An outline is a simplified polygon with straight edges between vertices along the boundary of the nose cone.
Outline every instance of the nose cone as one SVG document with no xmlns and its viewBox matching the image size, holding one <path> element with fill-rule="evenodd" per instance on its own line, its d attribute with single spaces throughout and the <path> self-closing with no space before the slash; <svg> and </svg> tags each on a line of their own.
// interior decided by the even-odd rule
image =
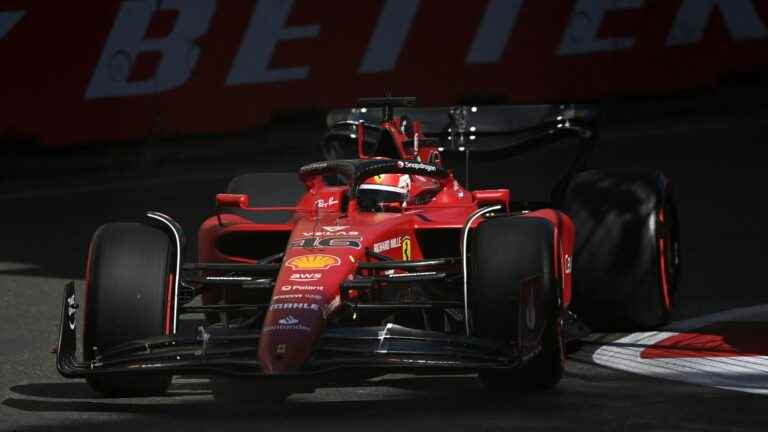
<svg viewBox="0 0 768 432">
<path fill-rule="evenodd" d="M 273 303 L 265 319 L 259 346 L 259 360 L 265 373 L 274 374 L 288 373 L 296 371 L 302 368 L 311 354 L 315 345 L 325 326 L 325 321 L 317 303 L 297 302 Z"/>
</svg>

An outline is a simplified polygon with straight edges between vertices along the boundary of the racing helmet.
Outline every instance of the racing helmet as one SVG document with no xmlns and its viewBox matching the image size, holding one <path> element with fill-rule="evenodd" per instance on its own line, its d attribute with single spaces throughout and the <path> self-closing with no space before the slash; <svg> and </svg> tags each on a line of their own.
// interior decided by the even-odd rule
<svg viewBox="0 0 768 432">
<path fill-rule="evenodd" d="M 382 174 L 367 179 L 365 182 L 358 187 L 357 196 L 358 207 L 362 210 L 367 211 L 385 211 L 385 203 L 396 203 L 405 204 L 409 198 L 409 192 L 411 188 L 411 180 L 409 175 L 403 174 Z"/>
</svg>

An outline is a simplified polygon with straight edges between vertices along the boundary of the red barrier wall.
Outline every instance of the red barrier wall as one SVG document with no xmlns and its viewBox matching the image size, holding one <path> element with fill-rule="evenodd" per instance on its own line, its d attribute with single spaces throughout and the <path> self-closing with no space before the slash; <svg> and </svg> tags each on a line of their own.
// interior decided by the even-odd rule
<svg viewBox="0 0 768 432">
<path fill-rule="evenodd" d="M 669 91 L 715 85 L 722 74 L 748 71 L 758 64 L 768 64 L 768 0 L 498 0 L 476 1 L 422 0 L 343 1 L 279 0 L 107 0 L 80 2 L 4 0 L 0 5 L 0 81 L 2 85 L 0 133 L 38 138 L 45 145 L 140 138 L 153 131 L 162 135 L 225 132 L 258 126 L 277 110 L 348 106 L 359 96 L 384 94 L 388 90 L 399 95 L 416 95 L 421 104 L 450 104 L 465 96 L 498 96 L 516 103 L 593 99 L 611 95 Z"/>
</svg>

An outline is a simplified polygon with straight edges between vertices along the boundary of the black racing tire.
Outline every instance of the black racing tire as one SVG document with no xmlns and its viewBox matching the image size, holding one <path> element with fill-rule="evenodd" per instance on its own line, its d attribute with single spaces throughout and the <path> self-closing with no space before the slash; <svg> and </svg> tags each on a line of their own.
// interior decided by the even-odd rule
<svg viewBox="0 0 768 432">
<path fill-rule="evenodd" d="M 90 247 L 85 299 L 86 306 L 83 339 L 83 355 L 86 360 L 93 360 L 96 355 L 126 342 L 165 334 L 168 284 L 175 265 L 175 249 L 167 233 L 158 228 L 138 223 L 112 223 L 101 226 L 94 235 Z M 170 385 L 172 376 L 164 375 L 117 376 L 95 376 L 87 378 L 88 383 L 97 392 L 117 397 L 156 395 L 164 393 Z"/>
<path fill-rule="evenodd" d="M 229 182 L 226 191 L 230 194 L 243 194 L 249 196 L 249 206 L 254 207 L 262 206 L 266 207 L 275 206 L 294 206 L 302 196 L 306 190 L 305 186 L 299 181 L 296 173 L 248 173 L 236 177 Z M 291 212 L 255 212 L 234 208 L 224 209 L 224 212 L 235 214 L 255 223 L 285 223 L 291 216 Z"/>
<path fill-rule="evenodd" d="M 620 173 L 593 170 L 578 173 L 566 185 L 557 205 L 572 218 L 576 228 L 576 241 L 573 262 L 573 309 L 592 330 L 606 332 L 633 331 L 657 328 L 669 322 L 680 277 L 680 246 L 679 221 L 673 186 L 662 172 Z"/>
<path fill-rule="evenodd" d="M 541 349 L 520 367 L 513 369 L 491 369 L 481 371 L 479 375 L 488 389 L 495 391 L 531 391 L 547 389 L 555 386 L 562 378 L 565 360 L 562 333 L 562 322 L 560 310 L 560 285 L 553 270 L 554 255 L 553 244 L 554 229 L 550 222 L 544 219 L 529 217 L 508 217 L 488 220 L 479 225 L 472 239 L 471 252 L 470 297 L 472 332 L 476 336 L 518 344 L 521 350 L 529 351 L 532 345 Z"/>
</svg>

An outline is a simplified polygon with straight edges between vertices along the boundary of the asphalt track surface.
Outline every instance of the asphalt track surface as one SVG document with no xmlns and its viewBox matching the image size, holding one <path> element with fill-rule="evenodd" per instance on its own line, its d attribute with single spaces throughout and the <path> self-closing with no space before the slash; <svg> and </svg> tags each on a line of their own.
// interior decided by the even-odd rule
<svg viewBox="0 0 768 432">
<path fill-rule="evenodd" d="M 387 376 L 356 387 L 323 389 L 311 394 L 292 395 L 284 405 L 227 406 L 214 403 L 206 380 L 188 378 L 176 379 L 167 398 L 109 399 L 95 395 L 83 381 L 59 378 L 50 349 L 55 344 L 63 284 L 72 279 L 81 284 L 87 244 L 92 233 L 103 222 L 140 218 L 144 210 L 161 210 L 179 219 L 192 238 L 196 227 L 210 212 L 213 194 L 222 191 L 230 177 L 248 171 L 291 171 L 317 153 L 295 151 L 297 136 L 291 136 L 290 151 L 254 152 L 251 157 L 223 158 L 137 172 L 74 179 L 36 187 L 6 186 L 0 192 L 0 430 L 143 430 L 351 430 L 451 430 L 484 431 L 527 430 L 673 430 L 696 431 L 725 430 L 766 430 L 768 426 L 768 399 L 762 396 L 645 377 L 598 366 L 589 360 L 591 347 L 570 359 L 563 382 L 553 391 L 523 396 L 489 394 L 474 376 L 446 377 Z M 673 319 L 680 320 L 734 308 L 768 303 L 764 271 L 768 250 L 768 223 L 765 217 L 764 145 L 768 144 L 768 117 L 764 112 L 727 117 L 689 118 L 609 126 L 592 161 L 593 166 L 629 169 L 661 169 L 676 182 L 683 228 L 682 243 L 684 274 Z M 511 185 L 514 199 L 542 199 L 553 181 L 553 174 L 566 163 L 567 147 L 561 146 L 529 155 L 521 160 L 478 162 L 471 173 L 473 185 Z M 307 133 L 297 138 L 313 146 L 319 135 Z"/>
</svg>

